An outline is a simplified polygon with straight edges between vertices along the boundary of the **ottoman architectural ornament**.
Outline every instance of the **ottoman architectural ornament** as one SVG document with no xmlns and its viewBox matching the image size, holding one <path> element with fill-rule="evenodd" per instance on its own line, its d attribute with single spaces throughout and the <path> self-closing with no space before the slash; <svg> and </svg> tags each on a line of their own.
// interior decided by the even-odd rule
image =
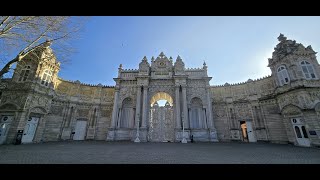
<svg viewBox="0 0 320 180">
<path fill-rule="evenodd" d="M 79 140 L 94 140 L 148 142 L 179 142 L 186 143 L 192 139 L 197 142 L 242 141 L 250 143 L 261 141 L 275 143 L 290 143 L 300 146 L 320 146 L 320 70 L 315 51 L 309 46 L 305 46 L 280 34 L 278 38 L 279 42 L 274 49 L 272 56 L 268 61 L 268 66 L 273 73 L 269 76 L 236 84 L 210 85 L 212 77 L 208 77 L 208 68 L 205 62 L 201 68 L 186 68 L 183 59 L 179 56 L 174 59 L 161 52 L 156 58 L 152 57 L 150 61 L 144 56 L 140 62 L 137 69 L 126 69 L 120 64 L 114 86 L 84 84 L 79 81 L 72 81 L 64 80 L 58 77 L 60 66 L 49 46 L 40 51 L 38 57 L 28 56 L 17 64 L 13 77 L 8 79 L 0 79 L 0 144 L 10 144 L 15 142 L 19 130 L 23 130 L 22 143 L 34 143 L 50 141 Z"/>
</svg>

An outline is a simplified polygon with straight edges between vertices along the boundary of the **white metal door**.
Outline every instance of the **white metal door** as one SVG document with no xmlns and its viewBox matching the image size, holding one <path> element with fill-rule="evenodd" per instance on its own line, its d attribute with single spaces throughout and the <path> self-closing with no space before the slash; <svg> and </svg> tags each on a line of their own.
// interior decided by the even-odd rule
<svg viewBox="0 0 320 180">
<path fill-rule="evenodd" d="M 76 120 L 75 133 L 73 137 L 73 140 L 84 140 L 86 132 L 87 121 L 79 120 L 77 122 Z"/>
<path fill-rule="evenodd" d="M 150 113 L 150 117 L 149 138 L 148 136 L 149 141 L 154 142 L 173 142 L 174 140 L 174 134 L 173 107 L 171 106 L 167 106 L 163 107 L 153 106 L 151 109 Z"/>
<path fill-rule="evenodd" d="M 246 121 L 247 130 L 248 138 L 249 142 L 256 142 L 257 141 L 254 134 L 252 126 L 252 122 L 250 121 Z"/>
<path fill-rule="evenodd" d="M 298 145 L 303 146 L 311 147 L 310 146 L 310 140 L 309 140 L 307 132 L 303 122 L 302 122 L 301 118 L 292 118 L 291 120 L 297 141 Z"/>
<path fill-rule="evenodd" d="M 11 122 L 13 118 L 13 116 L 2 116 L 0 122 L 0 144 L 1 144 L 5 143 L 7 136 L 10 126 Z"/>
<path fill-rule="evenodd" d="M 36 132 L 37 127 L 39 119 L 39 117 L 31 117 L 27 122 L 27 123 L 24 129 L 23 135 L 21 141 L 21 143 L 31 143 L 33 140 L 34 136 Z"/>
</svg>

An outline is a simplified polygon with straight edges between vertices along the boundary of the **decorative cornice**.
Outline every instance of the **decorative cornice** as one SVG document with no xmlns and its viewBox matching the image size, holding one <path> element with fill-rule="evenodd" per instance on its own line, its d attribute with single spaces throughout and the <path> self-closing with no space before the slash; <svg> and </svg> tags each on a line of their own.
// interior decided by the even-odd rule
<svg viewBox="0 0 320 180">
<path fill-rule="evenodd" d="M 71 83 L 76 84 L 85 85 L 83 86 L 98 87 L 109 88 L 113 88 L 116 86 L 103 85 L 100 83 L 96 85 L 92 84 L 81 83 L 79 80 L 72 81 L 70 80 L 66 80 L 59 77 L 58 76 L 58 80 Z"/>
<path fill-rule="evenodd" d="M 246 84 L 252 83 L 263 80 L 267 79 L 273 76 L 271 75 L 266 75 L 268 76 L 264 76 L 264 77 L 252 80 L 253 79 L 249 79 L 245 82 L 235 83 L 232 84 L 226 83 L 223 85 L 212 85 L 211 87 L 215 88 L 216 87 L 223 87 L 234 86 Z"/>
</svg>

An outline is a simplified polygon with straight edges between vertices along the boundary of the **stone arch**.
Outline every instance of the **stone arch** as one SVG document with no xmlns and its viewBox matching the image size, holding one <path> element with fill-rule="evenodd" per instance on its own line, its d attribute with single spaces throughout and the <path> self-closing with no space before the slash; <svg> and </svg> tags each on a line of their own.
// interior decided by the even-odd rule
<svg viewBox="0 0 320 180">
<path fill-rule="evenodd" d="M 302 115 L 302 113 L 301 108 L 295 105 L 290 104 L 285 106 L 281 109 L 281 114 L 285 116 L 297 116 Z"/>
<path fill-rule="evenodd" d="M 135 106 L 134 99 L 135 101 L 135 98 L 131 96 L 124 96 L 126 97 L 122 97 L 120 100 L 120 104 L 119 107 L 122 107 L 124 102 L 128 102 L 129 100 L 132 101 L 132 105 Z"/>
<path fill-rule="evenodd" d="M 282 66 L 286 68 L 288 71 L 289 66 L 285 63 L 282 63 L 276 66 L 276 71 L 278 71 L 278 69 Z"/>
<path fill-rule="evenodd" d="M 319 101 L 316 105 L 315 103 L 314 109 L 315 111 L 320 113 L 320 103 Z"/>
<path fill-rule="evenodd" d="M 41 114 L 44 115 L 48 113 L 46 109 L 40 106 L 35 106 L 37 107 L 33 107 L 29 109 L 29 114 L 33 113 L 37 114 Z"/>
<path fill-rule="evenodd" d="M 36 117 L 40 118 L 39 121 L 41 124 L 44 119 L 42 118 L 47 114 L 47 110 L 44 108 L 40 106 L 37 106 L 35 107 L 30 108 L 28 113 L 26 117 L 27 119 L 25 120 L 29 120 L 32 115 L 32 117 Z"/>
<path fill-rule="evenodd" d="M 191 96 L 188 103 L 191 105 L 192 104 L 192 100 L 196 98 L 200 99 L 203 105 L 206 103 L 206 99 L 199 95 L 191 95 Z M 210 99 L 211 101 L 211 96 Z"/>
<path fill-rule="evenodd" d="M 131 97 L 127 97 L 123 99 L 122 103 L 122 107 L 133 107 L 133 99 Z"/>
<path fill-rule="evenodd" d="M 203 106 L 203 102 L 201 98 L 197 97 L 192 97 L 190 101 L 191 108 L 193 106 L 198 106 L 196 107 L 200 106 Z"/>
<path fill-rule="evenodd" d="M 10 111 L 14 111 L 19 109 L 19 106 L 17 104 L 13 103 L 6 103 L 0 106 L 0 111 L 4 111 L 5 109 L 5 111 L 9 110 Z"/>
<path fill-rule="evenodd" d="M 159 100 L 163 100 L 161 99 L 167 100 L 168 103 L 169 101 L 170 106 L 173 106 L 173 100 L 172 96 L 168 93 L 164 92 L 156 92 L 152 97 L 151 95 L 150 104 L 151 106 L 156 102 Z"/>
</svg>

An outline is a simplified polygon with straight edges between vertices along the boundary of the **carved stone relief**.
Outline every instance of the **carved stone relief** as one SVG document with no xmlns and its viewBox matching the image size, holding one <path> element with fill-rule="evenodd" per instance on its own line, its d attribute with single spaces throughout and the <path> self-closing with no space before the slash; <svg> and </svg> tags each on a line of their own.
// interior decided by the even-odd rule
<svg viewBox="0 0 320 180">
<path fill-rule="evenodd" d="M 47 113 L 45 109 L 44 108 L 36 107 L 34 108 L 32 108 L 30 109 L 30 113 L 44 114 L 46 114 Z"/>
<path fill-rule="evenodd" d="M 235 104 L 235 107 L 237 119 L 252 119 L 252 111 L 250 107 L 249 108 L 248 104 Z"/>
<path fill-rule="evenodd" d="M 137 91 L 137 87 L 133 86 L 123 86 L 120 90 L 119 96 L 119 100 L 121 101 L 117 102 L 121 104 L 124 99 L 128 97 L 131 97 L 134 102 L 135 100 Z"/>
<path fill-rule="evenodd" d="M 284 115 L 288 115 L 292 116 L 297 115 L 301 115 L 301 111 L 298 107 L 291 105 L 290 105 L 286 107 L 282 110 L 282 114 Z"/>
<path fill-rule="evenodd" d="M 15 106 L 11 104 L 7 104 L 0 106 L 0 110 L 16 110 L 17 109 L 16 106 Z"/>
<path fill-rule="evenodd" d="M 214 105 L 213 108 L 214 108 L 213 113 L 216 117 L 220 118 L 221 117 L 225 117 L 226 115 L 226 111 L 224 106 L 216 105 Z"/>
<path fill-rule="evenodd" d="M 78 116 L 81 117 L 88 117 L 89 113 L 89 109 L 78 109 Z"/>
<path fill-rule="evenodd" d="M 62 116 L 63 108 L 63 106 L 51 106 L 50 113 L 54 114 L 52 115 Z"/>
<path fill-rule="evenodd" d="M 102 101 L 105 102 L 113 102 L 114 96 L 114 90 L 112 89 L 109 90 L 109 89 L 105 90 L 102 90 Z"/>
<path fill-rule="evenodd" d="M 14 93 L 12 94 L 6 94 L 2 95 L 3 97 L 1 99 L 1 104 L 9 103 L 18 104 L 16 105 L 21 106 L 23 107 L 24 102 L 25 104 L 25 98 L 26 100 L 25 94 L 19 93 Z"/>
</svg>

